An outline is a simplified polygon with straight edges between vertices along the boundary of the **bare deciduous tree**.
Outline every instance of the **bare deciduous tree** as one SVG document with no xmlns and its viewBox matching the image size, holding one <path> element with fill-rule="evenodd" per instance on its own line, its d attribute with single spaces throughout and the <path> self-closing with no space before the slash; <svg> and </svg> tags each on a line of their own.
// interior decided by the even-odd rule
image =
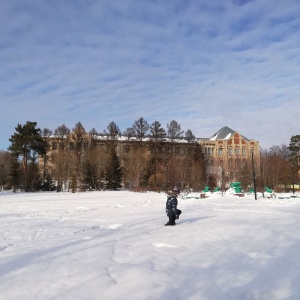
<svg viewBox="0 0 300 300">
<path fill-rule="evenodd" d="M 147 134 L 149 130 L 149 125 L 147 121 L 142 117 L 135 121 L 132 127 L 134 129 L 137 139 L 141 141 Z"/>
</svg>

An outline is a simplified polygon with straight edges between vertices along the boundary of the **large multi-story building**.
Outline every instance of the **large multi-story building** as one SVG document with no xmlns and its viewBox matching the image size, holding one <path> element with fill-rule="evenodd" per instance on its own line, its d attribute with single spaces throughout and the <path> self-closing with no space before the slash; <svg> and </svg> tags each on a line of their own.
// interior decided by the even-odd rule
<svg viewBox="0 0 300 300">
<path fill-rule="evenodd" d="M 149 137 L 143 139 L 115 136 L 112 140 L 110 136 L 102 135 L 98 135 L 92 136 L 89 134 L 80 135 L 80 139 L 76 138 L 76 134 L 72 134 L 63 139 L 54 136 L 50 138 L 50 147 L 47 155 L 49 158 L 46 167 L 46 173 L 49 173 L 61 189 L 65 190 L 70 188 L 70 178 L 75 172 L 78 178 L 82 177 L 83 164 L 89 161 L 96 166 L 99 188 L 105 187 L 105 170 L 110 158 L 110 151 L 112 144 L 120 160 L 120 163 L 123 169 L 123 186 L 127 188 L 138 187 L 147 168 L 151 174 L 156 176 L 148 177 L 149 185 L 153 186 L 167 188 L 176 185 L 180 187 L 194 187 L 198 189 L 204 185 L 205 177 L 205 172 L 204 159 L 201 151 L 201 147 L 197 141 L 188 141 L 184 139 L 177 139 L 172 141 L 168 139 L 163 139 L 157 142 Z"/>
<path fill-rule="evenodd" d="M 219 130 L 209 138 L 203 138 L 199 139 L 199 142 L 202 147 L 206 162 L 207 162 L 207 176 L 214 186 L 220 186 L 233 181 L 241 181 L 242 176 L 247 176 L 250 178 L 252 173 L 248 171 L 252 161 L 252 154 L 255 170 L 258 170 L 260 159 L 260 149 L 259 142 L 252 139 L 249 139 L 242 135 L 238 132 L 226 126 Z"/>
<path fill-rule="evenodd" d="M 190 187 L 198 189 L 208 184 L 212 187 L 221 186 L 233 181 L 240 181 L 242 176 L 251 176 L 249 169 L 253 153 L 255 165 L 259 166 L 260 152 L 259 143 L 254 140 L 250 140 L 239 133 L 225 126 L 209 138 L 196 139 L 191 142 L 185 139 L 180 139 L 173 141 L 165 139 L 159 142 L 154 142 L 151 138 L 141 139 L 115 136 L 114 145 L 124 171 L 123 178 L 123 185 L 128 188 L 138 186 L 143 172 L 151 158 L 155 157 L 155 176 L 154 180 L 159 181 L 162 187 L 177 185 L 181 187 Z M 97 167 L 100 187 L 105 185 L 105 168 L 109 158 L 109 148 L 112 141 L 109 137 L 102 135 L 78 134 L 72 133 L 64 138 L 56 137 L 51 137 L 47 165 L 42 164 L 61 188 L 68 189 L 71 175 L 77 172 L 78 176 L 82 170 L 82 164 L 88 160 L 93 162 Z M 244 169 L 248 166 L 248 170 Z"/>
</svg>

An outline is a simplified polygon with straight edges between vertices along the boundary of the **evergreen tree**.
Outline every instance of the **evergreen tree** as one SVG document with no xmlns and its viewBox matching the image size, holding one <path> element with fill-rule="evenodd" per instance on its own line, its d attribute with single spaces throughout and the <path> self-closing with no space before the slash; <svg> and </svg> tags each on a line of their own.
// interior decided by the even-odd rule
<svg viewBox="0 0 300 300">
<path fill-rule="evenodd" d="M 141 185 L 144 186 L 148 186 L 149 184 L 149 180 L 152 175 L 156 174 L 156 161 L 155 157 L 151 157 L 143 171 L 141 182 Z"/>
<path fill-rule="evenodd" d="M 91 190 L 96 190 L 97 188 L 97 182 L 99 181 L 99 177 L 97 174 L 97 168 L 96 164 L 88 160 L 84 163 L 83 164 L 83 174 L 82 183 L 83 187 L 88 189 Z"/>
<path fill-rule="evenodd" d="M 7 185 L 10 165 L 12 158 L 9 152 L 7 151 L 0 151 L 0 191 L 4 189 Z"/>
<path fill-rule="evenodd" d="M 71 187 L 72 193 L 75 193 L 77 189 L 77 178 L 75 174 L 73 174 L 71 178 Z"/>
<path fill-rule="evenodd" d="M 13 192 L 17 192 L 16 191 L 20 186 L 20 181 L 21 175 L 20 164 L 17 158 L 18 157 L 13 157 L 10 165 L 8 179 L 8 186 L 13 189 Z"/>
<path fill-rule="evenodd" d="M 6 170 L 4 166 L 4 164 L 0 164 L 0 191 L 2 191 L 4 186 L 6 182 L 6 176 L 7 178 Z"/>
<path fill-rule="evenodd" d="M 296 165 L 297 163 L 297 161 L 300 157 L 300 135 L 294 135 L 296 136 L 292 136 L 290 142 L 288 149 L 290 152 L 290 161 Z"/>
<path fill-rule="evenodd" d="M 106 188 L 112 190 L 116 190 L 122 187 L 123 168 L 121 167 L 119 158 L 114 147 L 112 147 L 111 150 L 110 157 L 107 165 L 106 166 L 105 176 L 106 182 Z"/>
<path fill-rule="evenodd" d="M 37 155 L 45 156 L 47 151 L 48 143 L 42 136 L 40 128 L 36 128 L 37 123 L 33 122 L 27 121 L 25 125 L 18 124 L 15 129 L 16 131 L 9 140 L 11 144 L 8 148 L 12 155 L 17 158 L 21 157 L 22 161 L 22 166 L 24 173 L 24 179 L 23 183 L 25 191 L 28 192 L 31 184 L 30 180 L 29 171 L 28 167 L 31 162 L 35 160 Z"/>
<path fill-rule="evenodd" d="M 37 162 L 37 158 L 35 157 L 33 158 L 32 158 L 29 165 L 28 166 L 28 187 L 28 191 L 37 191 L 42 189 L 43 181 L 39 171 L 39 167 Z"/>
</svg>

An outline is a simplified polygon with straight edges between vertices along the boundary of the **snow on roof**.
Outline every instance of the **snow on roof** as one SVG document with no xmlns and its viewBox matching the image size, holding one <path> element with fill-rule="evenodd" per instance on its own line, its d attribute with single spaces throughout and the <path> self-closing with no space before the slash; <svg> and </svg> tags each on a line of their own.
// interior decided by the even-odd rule
<svg viewBox="0 0 300 300">
<path fill-rule="evenodd" d="M 226 140 L 230 139 L 230 138 L 232 134 L 231 133 L 227 133 L 229 134 L 223 139 Z"/>
<path fill-rule="evenodd" d="M 224 126 L 211 137 L 210 140 L 227 140 L 231 138 L 231 137 L 236 131 L 226 126 Z M 249 141 L 249 139 L 243 136 L 241 136 L 245 139 Z"/>
<path fill-rule="evenodd" d="M 216 140 L 219 133 L 218 131 L 215 135 L 210 138 L 210 140 Z"/>
</svg>

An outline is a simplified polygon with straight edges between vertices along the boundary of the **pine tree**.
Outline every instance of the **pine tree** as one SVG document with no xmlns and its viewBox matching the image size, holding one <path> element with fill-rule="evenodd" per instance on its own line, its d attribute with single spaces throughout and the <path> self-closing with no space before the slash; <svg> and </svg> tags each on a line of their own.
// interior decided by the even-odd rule
<svg viewBox="0 0 300 300">
<path fill-rule="evenodd" d="M 10 165 L 12 160 L 12 157 L 8 151 L 0 151 L 0 191 L 4 189 L 7 185 L 8 181 L 8 177 Z"/>
<path fill-rule="evenodd" d="M 118 156 L 114 147 L 112 147 L 111 150 L 110 157 L 107 165 L 106 166 L 105 176 L 106 182 L 106 188 L 112 190 L 116 190 L 122 187 L 123 169 L 120 164 L 120 160 Z"/>
<path fill-rule="evenodd" d="M 97 167 L 95 163 L 94 164 L 90 161 L 89 160 L 84 163 L 83 164 L 83 177 L 81 181 L 84 188 L 86 188 L 90 190 L 94 190 L 97 189 L 97 182 L 99 181 L 99 177 L 97 174 Z"/>
<path fill-rule="evenodd" d="M 17 192 L 16 191 L 20 186 L 20 179 L 21 175 L 20 168 L 20 164 L 17 158 L 18 157 L 13 157 L 13 158 L 10 165 L 8 179 L 8 184 L 13 190 L 13 192 Z"/>
<path fill-rule="evenodd" d="M 297 161 L 300 157 L 300 135 L 296 135 L 291 137 L 290 142 L 288 149 L 290 152 L 290 161 L 296 165 L 297 163 Z"/>
<path fill-rule="evenodd" d="M 42 136 L 40 128 L 36 128 L 37 123 L 33 122 L 27 121 L 25 125 L 18 124 L 15 129 L 16 131 L 9 140 L 11 144 L 8 148 L 12 155 L 18 159 L 20 156 L 22 159 L 22 165 L 24 173 L 24 178 L 23 183 L 25 191 L 28 192 L 31 184 L 30 179 L 29 168 L 30 163 L 35 160 L 37 155 L 45 156 L 48 147 L 48 143 Z"/>
<path fill-rule="evenodd" d="M 27 186 L 28 191 L 37 191 L 42 189 L 42 187 L 43 181 L 40 173 L 38 164 L 37 159 L 37 158 L 35 155 L 31 158 L 30 163 L 28 166 L 27 175 L 28 188 Z"/>
<path fill-rule="evenodd" d="M 71 187 L 72 193 L 75 193 L 77 189 L 77 178 L 75 174 L 73 174 L 71 178 Z"/>
<path fill-rule="evenodd" d="M 148 186 L 149 184 L 149 180 L 152 175 L 156 174 L 156 159 L 153 157 L 151 157 L 143 171 L 141 182 L 141 185 L 144 186 Z"/>
</svg>

